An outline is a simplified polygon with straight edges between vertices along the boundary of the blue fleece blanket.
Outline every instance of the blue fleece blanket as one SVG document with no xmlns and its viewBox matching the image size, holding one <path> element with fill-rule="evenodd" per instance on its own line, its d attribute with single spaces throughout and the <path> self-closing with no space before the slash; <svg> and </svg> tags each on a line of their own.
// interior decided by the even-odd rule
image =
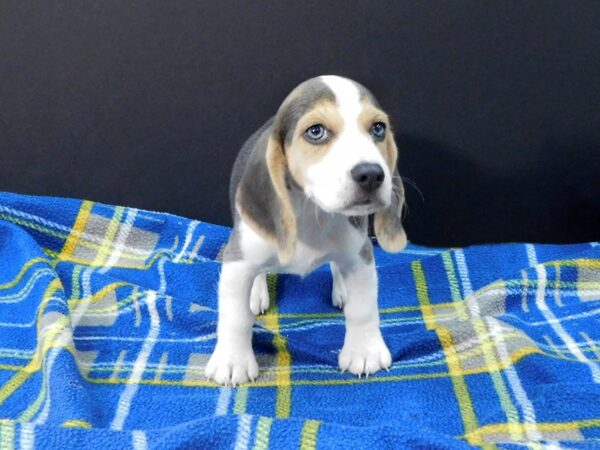
<svg viewBox="0 0 600 450">
<path fill-rule="evenodd" d="M 230 229 L 170 215 L 70 199 L 34 197 L 0 193 L 0 448 L 136 448 L 276 449 L 295 448 L 513 448 L 550 446 L 587 449 L 600 445 L 600 246 L 596 243 L 565 245 L 506 244 L 454 249 L 435 249 L 411 245 L 400 255 L 388 255 L 374 248 L 379 275 L 382 330 L 394 358 L 392 369 L 363 380 L 338 371 L 336 359 L 344 338 L 344 316 L 330 305 L 331 275 L 326 265 L 303 279 L 292 275 L 269 276 L 272 308 L 255 322 L 254 345 L 262 371 L 256 383 L 233 388 L 217 386 L 205 380 L 203 369 L 215 343 L 216 295 L 220 256 Z"/>
</svg>

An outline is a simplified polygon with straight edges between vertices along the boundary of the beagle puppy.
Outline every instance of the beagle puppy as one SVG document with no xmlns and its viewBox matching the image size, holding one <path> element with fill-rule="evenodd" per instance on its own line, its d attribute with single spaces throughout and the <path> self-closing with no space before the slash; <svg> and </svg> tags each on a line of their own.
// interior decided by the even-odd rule
<svg viewBox="0 0 600 450">
<path fill-rule="evenodd" d="M 286 98 L 275 115 L 244 144 L 233 166 L 230 191 L 234 228 L 224 252 L 218 290 L 218 312 L 217 343 L 205 369 L 206 376 L 218 383 L 235 385 L 257 378 L 259 370 L 252 346 L 252 329 L 256 315 L 265 311 L 270 303 L 266 277 L 267 272 L 306 274 L 324 263 L 329 262 L 333 278 L 332 299 L 334 306 L 343 309 L 346 322 L 345 340 L 338 359 L 340 368 L 361 377 L 390 367 L 393 360 L 381 334 L 377 301 L 377 277 L 371 240 L 368 235 L 368 215 L 374 214 L 374 230 L 379 243 L 388 252 L 399 252 L 406 246 L 407 238 L 401 223 L 401 210 L 404 203 L 404 189 L 396 167 L 397 151 L 388 117 L 371 93 L 357 82 L 337 76 L 322 76 L 302 82 Z"/>
</svg>

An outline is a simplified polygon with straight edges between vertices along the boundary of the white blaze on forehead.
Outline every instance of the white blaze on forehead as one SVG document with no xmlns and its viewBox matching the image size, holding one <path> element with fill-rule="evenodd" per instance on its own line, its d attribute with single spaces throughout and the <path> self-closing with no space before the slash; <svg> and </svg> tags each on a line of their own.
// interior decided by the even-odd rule
<svg viewBox="0 0 600 450">
<path fill-rule="evenodd" d="M 321 80 L 329 87 L 336 97 L 336 103 L 343 118 L 346 124 L 356 124 L 359 113 L 360 114 L 362 107 L 360 100 L 360 93 L 356 84 L 349 80 L 339 76 L 330 75 L 321 77 Z"/>
</svg>

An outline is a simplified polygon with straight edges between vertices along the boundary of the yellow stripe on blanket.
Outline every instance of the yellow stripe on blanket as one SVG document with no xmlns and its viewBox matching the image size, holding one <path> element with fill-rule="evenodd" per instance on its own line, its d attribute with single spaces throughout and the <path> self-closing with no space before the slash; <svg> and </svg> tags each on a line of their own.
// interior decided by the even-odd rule
<svg viewBox="0 0 600 450">
<path fill-rule="evenodd" d="M 91 211 L 94 203 L 87 200 L 83 201 L 71 231 L 58 258 L 64 260 L 69 260 L 72 256 L 83 233 L 90 216 Z"/>
</svg>

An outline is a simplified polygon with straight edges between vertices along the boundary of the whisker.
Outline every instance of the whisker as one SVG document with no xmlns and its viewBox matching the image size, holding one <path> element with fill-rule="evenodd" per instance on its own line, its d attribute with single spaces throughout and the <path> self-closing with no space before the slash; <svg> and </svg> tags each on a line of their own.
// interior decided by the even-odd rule
<svg viewBox="0 0 600 450">
<path fill-rule="evenodd" d="M 404 198 L 404 192 L 399 187 L 395 186 L 392 189 L 392 194 L 396 196 L 397 200 L 400 201 L 403 196 Z"/>
<path fill-rule="evenodd" d="M 304 215 L 306 207 L 308 204 L 309 200 L 308 196 L 305 195 L 304 197 L 304 201 L 302 205 L 301 212 L 300 210 L 301 215 Z"/>
<path fill-rule="evenodd" d="M 317 227 L 320 228 L 321 226 L 319 220 L 319 208 L 315 206 L 314 210 L 316 222 L 317 223 Z"/>
<path fill-rule="evenodd" d="M 402 209 L 401 216 L 403 221 L 409 214 L 409 208 L 408 204 L 405 199 L 405 201 Z"/>
<path fill-rule="evenodd" d="M 393 187 L 392 190 L 393 200 L 398 204 L 402 204 L 406 206 L 406 208 L 403 207 L 401 212 L 402 216 L 402 220 L 403 219 L 408 215 L 408 204 L 406 203 L 406 199 L 403 194 L 403 193 L 400 192 L 400 188 L 398 187 Z"/>
<path fill-rule="evenodd" d="M 406 198 L 401 190 L 399 186 L 393 185 L 392 188 L 392 194 L 398 204 L 402 203 L 402 199 L 404 200 L 402 210 L 401 212 L 402 216 L 401 216 L 403 221 L 408 215 L 409 213 L 409 207 Z"/>
<path fill-rule="evenodd" d="M 419 189 L 414 181 L 406 177 L 401 176 L 400 178 L 404 181 L 410 186 L 416 190 L 420 195 L 423 203 L 425 202 L 424 196 L 421 190 Z"/>
</svg>

